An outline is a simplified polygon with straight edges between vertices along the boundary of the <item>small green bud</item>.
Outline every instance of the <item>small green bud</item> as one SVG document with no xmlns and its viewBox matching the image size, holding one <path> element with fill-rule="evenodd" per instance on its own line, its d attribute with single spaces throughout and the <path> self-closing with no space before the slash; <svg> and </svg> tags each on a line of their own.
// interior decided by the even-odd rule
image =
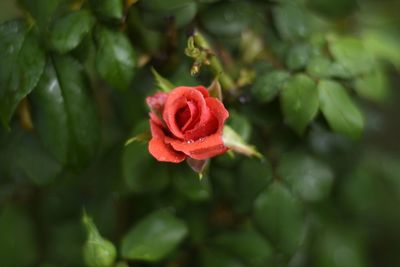
<svg viewBox="0 0 400 267">
<path fill-rule="evenodd" d="M 83 253 L 85 264 L 89 267 L 110 267 L 114 262 L 116 258 L 116 249 L 113 243 L 103 238 L 99 233 L 95 225 L 90 217 L 84 212 L 83 216 L 82 221 L 86 229 L 88 237 L 86 242 L 83 248 Z"/>
</svg>

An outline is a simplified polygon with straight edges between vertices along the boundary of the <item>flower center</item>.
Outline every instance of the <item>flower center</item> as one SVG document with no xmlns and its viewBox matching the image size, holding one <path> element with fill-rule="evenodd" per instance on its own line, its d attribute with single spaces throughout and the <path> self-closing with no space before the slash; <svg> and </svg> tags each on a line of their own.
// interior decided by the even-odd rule
<svg viewBox="0 0 400 267">
<path fill-rule="evenodd" d="M 176 121 L 177 125 L 180 129 L 182 132 L 190 129 L 194 127 L 199 118 L 198 109 L 196 105 L 193 101 L 189 100 L 188 99 L 187 104 L 187 105 L 179 109 L 176 114 Z"/>
</svg>

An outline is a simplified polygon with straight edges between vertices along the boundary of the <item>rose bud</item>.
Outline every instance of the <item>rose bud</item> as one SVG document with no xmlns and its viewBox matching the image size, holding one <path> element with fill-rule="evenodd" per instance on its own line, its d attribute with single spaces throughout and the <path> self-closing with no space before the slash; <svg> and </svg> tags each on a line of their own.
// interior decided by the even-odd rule
<svg viewBox="0 0 400 267">
<path fill-rule="evenodd" d="M 84 214 L 83 219 L 83 223 L 86 229 L 88 237 L 86 242 L 83 248 L 83 255 L 86 266 L 93 267 L 110 267 L 114 262 L 116 258 L 116 249 L 113 243 L 105 239 L 101 236 L 91 218 Z"/>
<path fill-rule="evenodd" d="M 174 89 L 170 93 L 159 92 L 147 98 L 146 101 L 151 110 L 150 115 L 150 123 L 152 138 L 149 143 L 148 150 L 159 161 L 179 163 L 188 158 L 199 160 L 204 160 L 226 152 L 228 148 L 224 144 L 222 140 L 222 134 L 225 121 L 228 118 L 229 114 L 220 100 L 210 96 L 205 87 L 201 86 L 193 87 L 181 86 Z"/>
</svg>

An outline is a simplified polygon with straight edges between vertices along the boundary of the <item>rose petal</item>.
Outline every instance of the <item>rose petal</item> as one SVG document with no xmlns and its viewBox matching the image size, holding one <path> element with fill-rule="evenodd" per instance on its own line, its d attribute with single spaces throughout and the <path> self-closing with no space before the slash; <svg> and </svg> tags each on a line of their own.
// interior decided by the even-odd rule
<svg viewBox="0 0 400 267">
<path fill-rule="evenodd" d="M 209 111 L 208 114 L 208 120 L 206 121 L 201 122 L 201 121 L 197 124 L 196 124 L 194 128 L 185 132 L 184 137 L 185 140 L 190 140 L 194 141 L 199 139 L 213 134 L 217 132 L 219 126 L 218 121 Z"/>
<path fill-rule="evenodd" d="M 185 140 L 196 140 L 202 137 L 210 135 L 218 132 L 222 134 L 222 132 L 225 120 L 229 117 L 229 114 L 222 103 L 222 102 L 217 99 L 209 97 L 205 99 L 207 106 L 209 110 L 209 114 L 208 121 L 198 123 L 195 128 L 185 133 Z"/>
<path fill-rule="evenodd" d="M 147 97 L 146 100 L 147 105 L 149 106 L 151 110 L 157 114 L 162 114 L 163 109 L 168 96 L 168 94 L 163 92 L 158 92 L 151 96 Z"/>
<path fill-rule="evenodd" d="M 151 155 L 155 157 L 158 161 L 178 163 L 186 159 L 186 155 L 180 152 L 174 150 L 171 145 L 164 142 L 166 137 L 161 127 L 154 122 L 155 121 L 150 120 L 150 124 L 151 128 L 152 138 L 149 143 L 148 149 Z"/>
<path fill-rule="evenodd" d="M 149 143 L 148 149 L 151 155 L 159 161 L 162 162 L 166 162 L 179 163 L 185 160 L 186 158 L 185 154 L 181 153 L 177 153 L 169 146 L 159 139 L 151 139 Z"/>
<path fill-rule="evenodd" d="M 188 101 L 193 101 L 197 107 L 197 111 L 200 115 L 200 122 L 205 120 L 209 117 L 209 112 L 205 102 L 204 95 L 201 91 L 203 89 L 195 89 L 198 87 L 178 87 L 169 94 L 166 102 L 164 107 L 163 116 L 164 120 L 172 134 L 178 138 L 183 139 L 184 135 L 178 124 L 176 120 L 176 115 L 179 110 L 187 105 Z M 193 116 L 197 116 L 194 113 Z"/>
<path fill-rule="evenodd" d="M 198 122 L 200 113 L 199 115 L 198 109 L 195 103 L 192 102 L 194 101 L 188 101 L 187 104 L 187 109 L 185 109 L 185 112 L 189 113 L 187 114 L 183 115 L 188 117 L 186 118 L 177 118 L 179 125 L 184 125 L 181 127 L 181 131 L 184 132 L 193 127 Z"/>
<path fill-rule="evenodd" d="M 219 124 L 219 131 L 221 131 L 222 132 L 225 121 L 229 116 L 229 113 L 224 106 L 222 102 L 215 98 L 207 98 L 206 100 L 206 104 L 210 111 L 215 117 L 218 120 Z"/>
<path fill-rule="evenodd" d="M 176 120 L 178 125 L 181 129 L 183 132 L 183 129 L 187 124 L 191 122 L 192 118 L 192 114 L 193 116 L 196 112 L 197 114 L 197 108 L 193 101 L 187 101 L 186 106 L 182 108 L 179 110 L 178 111 L 176 115 Z"/>
<path fill-rule="evenodd" d="M 155 113 L 151 112 L 149 114 L 151 120 L 155 123 L 161 127 L 163 126 L 163 123 L 159 116 L 158 117 Z"/>
<path fill-rule="evenodd" d="M 195 141 L 183 141 L 166 137 L 165 140 L 168 143 L 172 145 L 175 150 L 180 151 L 184 153 L 190 157 L 198 160 L 202 160 L 210 158 L 223 153 L 229 149 L 225 147 L 222 141 L 222 137 L 220 133 L 217 133 Z"/>
<path fill-rule="evenodd" d="M 195 89 L 199 91 L 204 97 L 204 98 L 208 98 L 209 97 L 209 93 L 207 89 L 203 86 L 198 86 L 196 87 L 192 87 Z"/>
<path fill-rule="evenodd" d="M 186 107 L 179 109 L 176 115 L 176 121 L 178 126 L 182 129 L 188 121 L 189 121 L 191 116 L 191 112 L 188 106 L 188 102 L 186 106 Z"/>
</svg>

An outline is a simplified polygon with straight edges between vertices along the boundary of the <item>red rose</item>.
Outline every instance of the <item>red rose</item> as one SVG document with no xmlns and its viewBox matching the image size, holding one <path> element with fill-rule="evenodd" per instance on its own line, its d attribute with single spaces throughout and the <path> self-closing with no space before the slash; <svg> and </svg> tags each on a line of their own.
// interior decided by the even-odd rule
<svg viewBox="0 0 400 267">
<path fill-rule="evenodd" d="M 226 152 L 227 148 L 223 143 L 222 138 L 222 133 L 225 120 L 230 116 L 221 101 L 214 97 L 210 97 L 208 92 L 203 86 L 191 87 L 182 86 L 174 89 L 169 93 L 163 93 L 159 92 L 154 95 L 147 98 L 146 101 L 151 110 L 150 115 L 150 122 L 152 138 L 149 143 L 148 150 L 157 160 L 161 161 L 178 163 L 188 158 L 192 158 L 198 160 L 204 160 L 222 153 Z"/>
</svg>

